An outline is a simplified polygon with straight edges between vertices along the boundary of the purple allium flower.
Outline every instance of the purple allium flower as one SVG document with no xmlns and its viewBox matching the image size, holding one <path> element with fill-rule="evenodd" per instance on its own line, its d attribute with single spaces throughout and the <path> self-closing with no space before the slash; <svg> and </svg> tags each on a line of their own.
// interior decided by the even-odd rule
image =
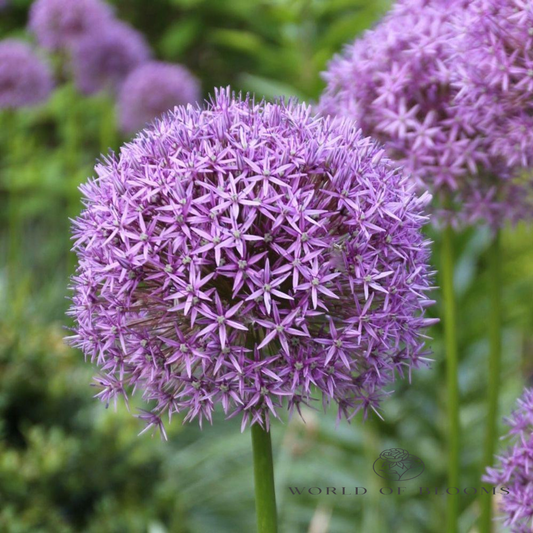
<svg viewBox="0 0 533 533">
<path fill-rule="evenodd" d="M 129 26 L 119 21 L 114 21 L 98 29 L 97 33 L 87 33 L 76 42 L 73 48 L 73 66 L 76 83 L 81 91 L 88 95 L 104 89 L 117 89 L 127 76 L 127 75 L 150 57 L 150 50 L 145 40 L 141 34 Z"/>
<path fill-rule="evenodd" d="M 99 0 L 36 0 L 31 7 L 29 26 L 30 30 L 35 34 L 40 45 L 47 49 L 58 50 L 67 48 L 74 44 L 79 38 L 90 32 L 96 32 L 112 18 L 112 11 L 106 3 Z"/>
<path fill-rule="evenodd" d="M 385 158 L 382 149 L 360 133 L 352 123 L 313 117 L 309 107 L 295 103 L 257 103 L 251 98 L 236 97 L 228 90 L 219 90 L 207 108 L 180 105 L 96 167 L 98 178 L 82 187 L 86 208 L 73 226 L 79 266 L 73 281 L 74 297 L 70 313 L 77 323 L 71 342 L 100 366 L 100 398 L 107 402 L 133 388 L 140 390 L 154 409 L 144 417 L 152 427 L 161 426 L 161 414 L 186 412 L 185 420 L 210 420 L 216 403 L 229 415 L 242 415 L 242 424 L 270 422 L 285 401 L 291 412 L 312 401 L 313 388 L 322 394 L 324 404 L 338 403 L 339 418 L 377 407 L 384 386 L 425 362 L 422 329 L 433 321 L 423 317 L 432 275 L 428 266 L 428 243 L 420 231 L 427 218 L 421 213 L 429 197 L 413 195 L 411 181 Z"/>
<path fill-rule="evenodd" d="M 452 196 L 461 217 L 471 220 L 486 219 L 497 224 L 500 218 L 511 218 L 514 195 L 509 189 L 509 172 L 507 162 L 490 156 L 488 139 L 472 115 L 456 102 L 458 90 L 453 83 L 456 60 L 454 44 L 457 33 L 452 21 L 470 3 L 465 0 L 438 1 L 404 0 L 397 3 L 380 24 L 345 49 L 342 55 L 334 58 L 324 76 L 327 82 L 327 88 L 321 100 L 321 111 L 326 114 L 346 115 L 355 118 L 365 134 L 371 135 L 386 144 L 390 156 L 401 163 L 424 185 L 444 198 Z"/>
<path fill-rule="evenodd" d="M 492 157 L 506 162 L 511 178 L 527 169 L 530 175 L 529 183 L 523 178 L 522 186 L 517 187 L 517 197 L 526 195 L 532 191 L 531 172 L 533 160 L 533 3 L 522 0 L 473 0 L 466 11 L 456 21 L 459 36 L 455 43 L 458 53 L 454 60 L 457 66 L 455 79 L 460 91 L 461 112 L 470 116 L 488 140 L 488 152 Z M 528 204 L 522 200 L 515 205 L 527 208 Z M 533 206 L 529 204 L 529 218 L 533 210 Z"/>
<path fill-rule="evenodd" d="M 200 88 L 198 80 L 183 66 L 162 62 L 152 61 L 141 66 L 130 74 L 123 85 L 119 100 L 119 110 L 121 127 L 125 133 L 129 133 L 137 131 L 155 118 L 178 105 L 184 105 L 200 101 Z"/>
<path fill-rule="evenodd" d="M 34 105 L 44 102 L 49 96 L 53 86 L 51 74 L 46 65 L 37 57 L 28 44 L 12 39 L 0 41 L 0 108 L 16 108 Z"/>
<path fill-rule="evenodd" d="M 509 436 L 513 438 L 514 444 L 506 450 L 504 454 L 498 457 L 499 465 L 495 468 L 487 468 L 487 474 L 483 480 L 494 485 L 502 485 L 508 488 L 509 493 L 502 498 L 501 509 L 506 514 L 505 526 L 510 528 L 515 533 L 528 533 L 532 531 L 533 525 L 533 389 L 525 389 L 523 396 L 517 402 L 517 408 L 510 418 L 506 419 L 506 423 L 510 427 Z"/>
</svg>

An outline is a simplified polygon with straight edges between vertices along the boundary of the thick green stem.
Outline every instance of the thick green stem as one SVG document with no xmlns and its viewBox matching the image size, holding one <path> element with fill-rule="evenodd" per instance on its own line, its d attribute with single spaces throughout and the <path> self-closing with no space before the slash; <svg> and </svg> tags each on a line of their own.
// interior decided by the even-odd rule
<svg viewBox="0 0 533 533">
<path fill-rule="evenodd" d="M 447 378 L 448 450 L 448 486 L 459 488 L 459 435 L 460 429 L 459 412 L 458 361 L 458 352 L 456 328 L 456 306 L 454 288 L 454 230 L 448 225 L 443 232 L 441 267 L 441 282 L 444 310 L 443 322 L 446 354 Z M 447 496 L 447 533 L 455 533 L 459 530 L 457 524 L 458 518 L 459 500 L 457 496 Z"/>
<path fill-rule="evenodd" d="M 488 260 L 489 286 L 488 290 L 490 305 L 488 320 L 489 332 L 488 331 L 490 349 L 488 371 L 487 421 L 483 466 L 483 474 L 487 466 L 492 466 L 494 459 L 495 445 L 497 437 L 497 426 L 500 380 L 502 340 L 501 327 L 502 323 L 501 296 L 501 240 L 499 232 L 497 232 L 490 247 Z M 492 529 L 492 495 L 482 492 L 481 501 L 480 531 L 490 533 Z"/>
<path fill-rule="evenodd" d="M 255 493 L 257 520 L 258 533 L 277 533 L 277 518 L 274 479 L 271 439 L 270 432 L 264 429 L 255 423 L 251 428 L 252 438 L 254 467 Z"/>
<path fill-rule="evenodd" d="M 383 511 L 383 506 L 384 502 L 379 490 L 382 486 L 380 478 L 372 475 L 369 478 L 369 500 L 363 508 L 363 517 L 361 531 L 376 532 L 387 531 L 387 526 Z M 370 417 L 365 421 L 360 420 L 358 429 L 363 436 L 365 459 L 369 465 L 373 464 L 376 459 L 380 454 L 382 449 L 378 427 L 374 418 Z"/>
</svg>

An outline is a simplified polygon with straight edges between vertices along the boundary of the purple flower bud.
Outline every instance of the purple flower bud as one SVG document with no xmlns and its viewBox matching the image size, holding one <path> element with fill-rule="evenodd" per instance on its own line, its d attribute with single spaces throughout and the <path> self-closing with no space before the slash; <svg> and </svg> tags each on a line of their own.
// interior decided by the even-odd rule
<svg viewBox="0 0 533 533">
<path fill-rule="evenodd" d="M 149 47 L 141 34 L 126 24 L 116 21 L 107 24 L 96 32 L 84 34 L 73 46 L 73 65 L 76 84 L 83 93 L 90 94 L 106 89 L 114 90 L 118 88 L 130 72 L 149 59 L 150 53 Z"/>
<path fill-rule="evenodd" d="M 513 439 L 513 444 L 498 458 L 498 465 L 494 468 L 487 468 L 487 474 L 483 480 L 494 485 L 502 485 L 510 492 L 501 498 L 501 509 L 506 516 L 505 526 L 510 527 L 513 533 L 527 533 L 531 532 L 533 516 L 533 389 L 526 389 L 521 397 L 517 402 L 517 408 L 505 422 L 510 428 L 508 436 Z"/>
<path fill-rule="evenodd" d="M 119 105 L 120 121 L 123 131 L 129 133 L 137 131 L 155 118 L 178 105 L 193 104 L 200 100 L 200 88 L 198 80 L 183 66 L 162 62 L 152 61 L 141 66 L 130 74 L 124 83 L 119 98 Z"/>
<path fill-rule="evenodd" d="M 377 408 L 385 385 L 425 363 L 423 329 L 432 273 L 428 265 L 429 243 L 421 233 L 428 196 L 416 197 L 409 179 L 384 156 L 382 148 L 363 136 L 351 122 L 316 118 L 304 104 L 255 102 L 251 97 L 237 97 L 228 90 L 218 90 L 207 108 L 177 106 L 96 168 L 98 178 L 82 187 L 86 208 L 73 226 L 79 265 L 73 281 L 74 296 L 70 313 L 76 321 L 75 334 L 69 340 L 101 368 L 97 383 L 104 389 L 99 396 L 108 404 L 115 395 L 136 389 L 154 406 L 151 415 L 143 416 L 151 427 L 161 427 L 161 414 L 186 413 L 185 419 L 211 420 L 214 407 L 219 403 L 229 416 L 241 415 L 243 425 L 268 422 L 285 403 L 291 412 L 312 401 L 313 390 L 321 393 L 324 405 L 337 403 L 339 419 Z"/>
<path fill-rule="evenodd" d="M 112 11 L 106 3 L 99 0 L 36 0 L 32 5 L 30 13 L 29 28 L 35 34 L 40 45 L 47 49 L 58 50 L 68 48 L 87 33 L 99 31 L 112 17 Z"/>
<path fill-rule="evenodd" d="M 44 102 L 49 96 L 53 86 L 52 78 L 48 68 L 35 54 L 29 45 L 21 41 L 9 39 L 0 42 L 0 108 L 16 108 L 34 105 Z"/>
</svg>

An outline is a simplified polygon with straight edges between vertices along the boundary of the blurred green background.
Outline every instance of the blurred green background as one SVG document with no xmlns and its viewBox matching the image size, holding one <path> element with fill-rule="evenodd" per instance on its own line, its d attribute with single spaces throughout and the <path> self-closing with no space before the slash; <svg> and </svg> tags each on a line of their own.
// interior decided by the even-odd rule
<svg viewBox="0 0 533 533">
<path fill-rule="evenodd" d="M 75 263 L 69 251 L 69 219 L 81 209 L 77 187 L 91 174 L 95 160 L 109 145 L 116 150 L 124 139 L 101 124 L 105 96 L 82 97 L 68 84 L 62 84 L 46 105 L 16 113 L 8 123 L 7 113 L 0 117 L 0 532 L 120 532 L 179 533 L 250 532 L 255 530 L 250 439 L 248 431 L 241 435 L 238 420 L 224 421 L 222 415 L 203 431 L 174 419 L 166 444 L 148 433 L 137 437 L 144 425 L 122 406 L 107 409 L 94 399 L 90 383 L 94 368 L 84 362 L 81 354 L 65 346 L 68 275 Z M 279 513 L 282 533 L 415 532 L 441 532 L 445 512 L 446 460 L 445 379 L 440 326 L 431 331 L 435 362 L 433 368 L 414 373 L 411 384 L 399 381 L 383 407 L 384 423 L 377 418 L 335 426 L 335 413 L 305 412 L 306 424 L 297 419 L 273 424 Z M 263 96 L 294 95 L 313 102 L 324 87 L 319 75 L 333 54 L 386 11 L 388 0 L 116 0 L 117 15 L 145 33 L 158 58 L 187 65 L 201 81 L 205 97 L 216 86 L 228 85 Z M 488 307 L 486 284 L 486 254 L 490 239 L 487 229 L 480 228 L 457 235 L 458 258 L 457 281 L 461 330 L 460 353 L 462 487 L 480 487 L 480 463 L 483 447 L 487 362 L 486 319 Z M 508 414 L 533 368 L 533 236 L 530 227 L 507 228 L 503 235 L 505 320 L 501 415 Z M 426 462 L 424 476 L 407 483 L 402 495 L 379 495 L 379 488 L 388 484 L 373 474 L 372 465 L 383 448 L 404 447 Z M 0 36 L 30 39 L 25 30 L 29 0 L 11 0 L 11 6 L 0 12 Z M 366 495 L 293 495 L 288 487 L 367 487 Z M 8 220 L 17 219 L 22 230 L 15 272 L 8 274 Z M 474 496 L 461 495 L 461 531 L 473 531 L 479 504 Z M 436 244 L 434 263 L 438 264 L 438 231 L 427 229 Z M 432 494 L 419 495 L 419 486 L 433 487 Z M 439 317 L 438 305 L 431 313 Z"/>
</svg>

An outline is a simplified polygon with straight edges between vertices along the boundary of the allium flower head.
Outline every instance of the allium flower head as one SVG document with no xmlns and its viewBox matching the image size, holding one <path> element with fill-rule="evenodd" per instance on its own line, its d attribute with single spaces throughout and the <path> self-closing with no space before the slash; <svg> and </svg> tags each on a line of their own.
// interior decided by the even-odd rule
<svg viewBox="0 0 533 533">
<path fill-rule="evenodd" d="M 513 206 L 512 192 L 508 191 L 508 170 L 505 163 L 488 155 L 488 141 L 471 114 L 455 103 L 458 91 L 454 84 L 455 50 L 453 44 L 458 35 L 451 20 L 464 11 L 469 2 L 465 0 L 438 1 L 404 0 L 397 3 L 380 24 L 345 49 L 342 55 L 334 58 L 325 74 L 327 88 L 321 100 L 321 111 L 326 114 L 345 115 L 353 117 L 366 133 L 385 143 L 390 156 L 402 164 L 426 187 L 437 193 L 453 197 L 457 206 L 461 206 L 461 216 L 470 220 L 498 218 L 498 206 L 502 217 L 508 216 L 507 209 Z"/>
<path fill-rule="evenodd" d="M 505 161 L 509 168 L 510 175 L 514 176 L 523 171 L 531 173 L 533 166 L 533 4 L 526 0 L 473 0 L 466 11 L 455 20 L 460 37 L 456 40 L 457 55 L 454 59 L 456 66 L 456 83 L 460 91 L 461 112 L 470 116 L 488 139 L 488 152 L 492 157 Z M 518 191 L 522 196 L 533 188 L 531 179 Z M 533 211 L 530 203 L 529 217 Z"/>
<path fill-rule="evenodd" d="M 100 0 L 37 0 L 31 5 L 29 27 L 36 36 L 40 45 L 48 49 L 57 50 L 68 48 L 72 45 L 81 37 L 88 33 L 96 32 L 112 18 L 112 12 L 109 6 Z"/>
<path fill-rule="evenodd" d="M 497 459 L 499 463 L 496 468 L 488 468 L 484 481 L 496 485 L 502 485 L 508 488 L 509 492 L 502 499 L 501 508 L 506 516 L 505 526 L 510 528 L 515 533 L 531 533 L 533 526 L 533 389 L 525 389 L 523 396 L 518 400 L 516 411 L 505 421 L 510 428 L 509 435 L 514 440 L 514 444 L 506 450 L 504 454 Z"/>
<path fill-rule="evenodd" d="M 352 123 L 312 117 L 309 107 L 292 102 L 265 103 L 235 96 L 221 89 L 207 107 L 178 107 L 142 132 L 116 156 L 97 166 L 98 178 L 82 187 L 86 208 L 75 223 L 75 248 L 79 257 L 71 312 L 77 324 L 72 342 L 101 367 L 100 397 L 106 401 L 134 387 L 154 408 L 144 416 L 150 425 L 161 425 L 160 414 L 186 412 L 186 419 L 211 420 L 214 406 L 219 403 L 228 415 L 241 415 L 243 424 L 269 422 L 269 415 L 277 416 L 284 399 L 290 411 L 311 400 L 313 388 L 322 393 L 324 403 L 338 403 L 339 417 L 376 407 L 384 386 L 425 361 L 421 330 L 432 321 L 423 317 L 429 283 L 428 243 L 420 233 L 427 196 L 415 197 L 407 178 L 384 157 L 382 149 L 363 136 Z"/>
<path fill-rule="evenodd" d="M 130 72 L 150 58 L 150 50 L 145 40 L 141 34 L 129 26 L 121 22 L 113 21 L 98 29 L 97 33 L 88 33 L 79 39 L 73 48 L 73 67 L 76 82 L 81 91 L 90 95 L 103 89 L 117 89 Z"/>
<path fill-rule="evenodd" d="M 29 45 L 20 41 L 9 39 L 0 42 L 0 108 L 16 108 L 34 105 L 46 101 L 52 89 L 53 83 L 49 69 L 35 54 Z"/>
<path fill-rule="evenodd" d="M 130 74 L 124 83 L 119 99 L 119 107 L 120 121 L 123 131 L 129 133 L 137 131 L 155 118 L 178 105 L 184 105 L 200 101 L 200 86 L 196 78 L 184 67 L 179 65 L 155 61 L 152 61 L 141 66 Z"/>
</svg>

